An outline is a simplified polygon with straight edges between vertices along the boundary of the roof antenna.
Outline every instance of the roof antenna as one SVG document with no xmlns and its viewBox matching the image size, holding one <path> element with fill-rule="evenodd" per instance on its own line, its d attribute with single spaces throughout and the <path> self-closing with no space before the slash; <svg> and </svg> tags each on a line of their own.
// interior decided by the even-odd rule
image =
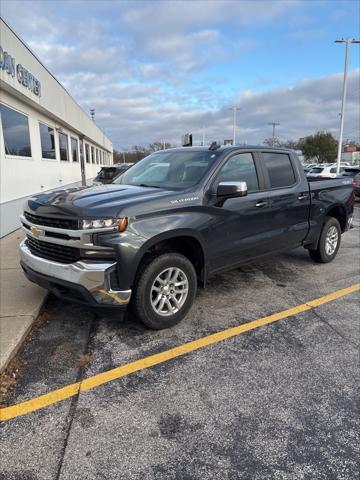
<svg viewBox="0 0 360 480">
<path fill-rule="evenodd" d="M 219 143 L 218 145 L 216 141 L 213 141 L 210 146 L 209 149 L 210 150 L 218 150 L 216 149 L 220 148 L 221 145 Z"/>
</svg>

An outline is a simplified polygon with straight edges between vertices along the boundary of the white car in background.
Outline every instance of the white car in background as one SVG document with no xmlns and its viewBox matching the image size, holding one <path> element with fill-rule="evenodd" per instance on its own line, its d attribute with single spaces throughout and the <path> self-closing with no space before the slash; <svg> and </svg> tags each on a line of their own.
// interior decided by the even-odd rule
<svg viewBox="0 0 360 480">
<path fill-rule="evenodd" d="M 337 176 L 337 168 L 336 164 L 330 165 L 326 165 L 320 164 L 310 169 L 306 176 L 309 178 L 336 178 Z M 339 174 L 341 175 L 345 170 L 345 166 L 340 166 L 340 170 Z"/>
</svg>

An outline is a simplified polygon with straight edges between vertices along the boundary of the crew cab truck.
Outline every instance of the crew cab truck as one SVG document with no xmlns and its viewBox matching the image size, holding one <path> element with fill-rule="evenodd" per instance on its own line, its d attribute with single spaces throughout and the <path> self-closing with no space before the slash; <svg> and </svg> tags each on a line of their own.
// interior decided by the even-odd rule
<svg viewBox="0 0 360 480">
<path fill-rule="evenodd" d="M 258 147 L 212 147 L 176 148 L 153 153 L 126 171 L 114 184 L 98 187 L 80 188 L 42 193 L 27 200 L 21 220 L 26 236 L 20 247 L 21 263 L 27 278 L 63 298 L 98 307 L 111 306 L 123 310 L 130 304 L 143 323 L 153 329 L 167 328 L 182 320 L 189 311 L 194 300 L 198 284 L 204 286 L 210 275 L 277 252 L 301 246 L 305 247 L 314 261 L 325 263 L 334 260 L 340 245 L 341 235 L 350 227 L 353 213 L 354 197 L 351 179 L 342 178 L 309 183 L 297 157 L 292 150 Z"/>
</svg>

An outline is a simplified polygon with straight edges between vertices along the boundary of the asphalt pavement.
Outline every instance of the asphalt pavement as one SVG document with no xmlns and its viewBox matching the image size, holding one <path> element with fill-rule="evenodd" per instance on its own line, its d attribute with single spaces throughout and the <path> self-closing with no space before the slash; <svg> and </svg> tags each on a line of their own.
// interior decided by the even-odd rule
<svg viewBox="0 0 360 480">
<path fill-rule="evenodd" d="M 359 439 L 358 383 L 359 377 L 359 296 L 357 292 L 279 321 L 113 381 L 39 410 L 7 421 L 1 424 L 0 480 L 91 480 L 95 479 L 138 480 L 209 480 L 220 479 L 269 480 L 309 480 L 354 479 L 359 477 L 358 451 Z M 8 406 L 24 401 L 118 366 L 225 329 L 279 312 L 359 282 L 359 209 L 357 205 L 355 227 L 342 237 L 342 246 L 335 261 L 327 265 L 313 263 L 303 248 L 275 256 L 212 278 L 206 289 L 199 291 L 195 304 L 186 320 L 174 328 L 158 332 L 147 330 L 130 315 L 121 323 L 114 314 L 102 314 L 50 297 L 46 308 L 50 319 L 36 331 L 20 353 L 21 377 L 6 399 Z"/>
</svg>

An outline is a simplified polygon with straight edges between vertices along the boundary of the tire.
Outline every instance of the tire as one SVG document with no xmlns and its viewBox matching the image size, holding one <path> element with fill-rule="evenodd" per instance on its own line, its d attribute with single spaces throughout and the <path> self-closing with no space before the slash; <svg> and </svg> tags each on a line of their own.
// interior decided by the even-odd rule
<svg viewBox="0 0 360 480">
<path fill-rule="evenodd" d="M 332 261 L 336 256 L 341 242 L 341 228 L 339 223 L 337 219 L 333 217 L 326 217 L 320 236 L 317 249 L 309 250 L 309 254 L 311 258 L 315 261 L 319 263 L 328 263 Z"/>
<path fill-rule="evenodd" d="M 158 256 L 148 262 L 143 264 L 137 277 L 133 299 L 133 309 L 140 320 L 149 328 L 158 330 L 168 328 L 173 326 L 180 322 L 188 313 L 192 305 L 196 295 L 197 285 L 197 279 L 195 270 L 193 265 L 188 258 L 178 253 L 169 252 Z"/>
</svg>

